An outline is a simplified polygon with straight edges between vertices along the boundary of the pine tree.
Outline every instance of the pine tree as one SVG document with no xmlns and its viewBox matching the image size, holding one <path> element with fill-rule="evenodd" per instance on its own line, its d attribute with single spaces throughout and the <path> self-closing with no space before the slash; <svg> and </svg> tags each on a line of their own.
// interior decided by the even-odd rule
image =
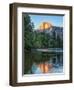
<svg viewBox="0 0 74 90">
<path fill-rule="evenodd" d="M 31 19 L 29 15 L 27 14 L 25 14 L 24 19 L 24 38 L 25 48 L 26 50 L 30 50 L 31 49 L 33 45 L 32 41 L 33 37 L 33 33 L 34 25 L 31 21 Z"/>
</svg>

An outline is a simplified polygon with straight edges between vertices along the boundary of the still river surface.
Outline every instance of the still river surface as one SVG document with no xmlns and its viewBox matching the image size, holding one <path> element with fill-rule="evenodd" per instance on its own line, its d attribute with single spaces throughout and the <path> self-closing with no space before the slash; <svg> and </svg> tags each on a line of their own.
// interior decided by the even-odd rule
<svg viewBox="0 0 74 90">
<path fill-rule="evenodd" d="M 33 50 L 29 52 L 25 52 L 25 60 L 24 65 L 25 65 L 24 69 L 24 73 L 27 74 L 35 74 L 50 73 L 62 73 L 63 71 L 63 50 L 59 48 L 57 49 L 58 48 L 54 49 L 49 49 L 51 50 L 47 49 L 31 49 Z"/>
</svg>

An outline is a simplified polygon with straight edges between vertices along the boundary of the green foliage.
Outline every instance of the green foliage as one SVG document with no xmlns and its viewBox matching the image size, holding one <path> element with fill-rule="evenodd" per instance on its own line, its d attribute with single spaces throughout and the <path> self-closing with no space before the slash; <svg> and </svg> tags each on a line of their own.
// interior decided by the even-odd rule
<svg viewBox="0 0 74 90">
<path fill-rule="evenodd" d="M 33 37 L 33 33 L 34 25 L 31 21 L 30 16 L 27 14 L 25 14 L 24 19 L 24 39 L 25 43 L 24 41 L 25 45 L 25 49 L 29 49 L 32 48 L 33 44 L 32 41 Z"/>
<path fill-rule="evenodd" d="M 41 48 L 42 44 L 41 40 L 42 38 L 41 34 L 35 33 L 34 36 L 33 46 L 34 45 L 33 47 L 36 48 Z"/>
</svg>

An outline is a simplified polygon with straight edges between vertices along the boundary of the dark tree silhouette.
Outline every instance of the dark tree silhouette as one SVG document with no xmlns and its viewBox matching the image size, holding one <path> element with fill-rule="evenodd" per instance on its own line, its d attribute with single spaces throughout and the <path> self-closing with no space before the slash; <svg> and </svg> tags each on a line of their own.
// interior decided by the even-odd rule
<svg viewBox="0 0 74 90">
<path fill-rule="evenodd" d="M 24 38 L 25 48 L 26 50 L 30 50 L 32 48 L 33 44 L 32 40 L 33 38 L 33 33 L 34 25 L 31 21 L 31 19 L 29 15 L 27 14 L 25 14 L 24 19 Z"/>
</svg>

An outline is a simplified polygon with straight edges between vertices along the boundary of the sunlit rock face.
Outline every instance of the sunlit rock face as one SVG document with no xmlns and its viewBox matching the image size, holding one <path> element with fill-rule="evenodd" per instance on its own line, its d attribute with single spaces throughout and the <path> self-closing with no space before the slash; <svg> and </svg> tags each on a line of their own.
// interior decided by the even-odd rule
<svg viewBox="0 0 74 90">
<path fill-rule="evenodd" d="M 48 22 L 42 22 L 37 30 L 33 31 L 36 33 L 43 33 L 44 32 L 46 34 L 52 35 L 51 36 L 55 33 L 56 38 L 58 35 L 62 40 L 63 36 L 63 27 L 57 26 L 55 26 Z"/>
<path fill-rule="evenodd" d="M 42 23 L 41 23 L 39 28 L 40 30 L 44 30 L 49 29 L 49 31 L 52 26 L 52 24 L 48 22 L 44 22 Z"/>
</svg>

